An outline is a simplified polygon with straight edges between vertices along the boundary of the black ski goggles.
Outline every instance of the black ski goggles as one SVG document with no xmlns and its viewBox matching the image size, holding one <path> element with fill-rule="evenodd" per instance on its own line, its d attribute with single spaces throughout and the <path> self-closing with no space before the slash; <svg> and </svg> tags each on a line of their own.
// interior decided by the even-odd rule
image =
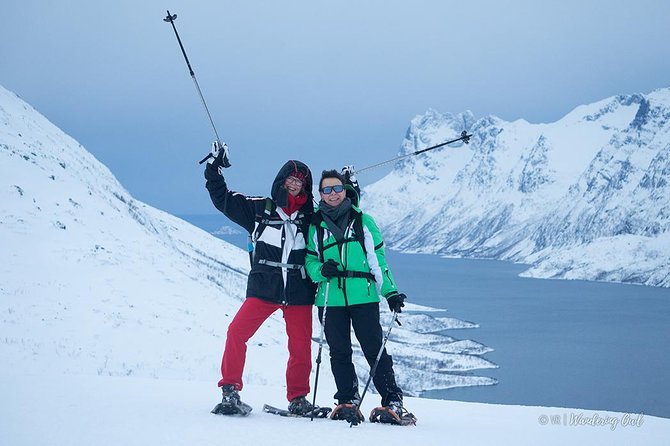
<svg viewBox="0 0 670 446">
<path fill-rule="evenodd" d="M 323 187 L 320 191 L 322 194 L 327 195 L 331 194 L 332 192 L 339 193 L 343 192 L 344 190 L 344 186 L 342 185 L 335 185 L 333 186 L 327 186 Z"/>
</svg>

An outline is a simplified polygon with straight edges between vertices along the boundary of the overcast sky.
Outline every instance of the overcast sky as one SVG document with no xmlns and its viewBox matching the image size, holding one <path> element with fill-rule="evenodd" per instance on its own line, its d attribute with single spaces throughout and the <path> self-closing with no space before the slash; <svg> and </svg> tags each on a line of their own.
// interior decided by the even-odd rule
<svg viewBox="0 0 670 446">
<path fill-rule="evenodd" d="M 167 9 L 179 15 L 176 24 L 221 138 L 230 145 L 233 166 L 226 171 L 230 188 L 249 194 L 268 194 L 277 169 L 288 159 L 299 159 L 309 164 L 317 178 L 321 170 L 351 163 L 361 168 L 395 156 L 410 120 L 430 108 L 455 114 L 469 109 L 479 118 L 492 114 L 509 121 L 522 118 L 534 123 L 555 121 L 577 106 L 619 94 L 644 93 L 670 85 L 670 2 L 664 0 L 556 1 L 323 1 L 319 0 L 281 1 L 157 1 L 153 0 L 87 1 L 16 0 L 4 2 L 0 15 L 0 84 L 22 97 L 106 164 L 135 198 L 174 214 L 216 213 L 204 188 L 202 169 L 197 163 L 208 151 L 214 136 L 170 25 L 162 21 Z M 387 173 L 382 170 L 360 179 L 363 185 Z"/>
</svg>

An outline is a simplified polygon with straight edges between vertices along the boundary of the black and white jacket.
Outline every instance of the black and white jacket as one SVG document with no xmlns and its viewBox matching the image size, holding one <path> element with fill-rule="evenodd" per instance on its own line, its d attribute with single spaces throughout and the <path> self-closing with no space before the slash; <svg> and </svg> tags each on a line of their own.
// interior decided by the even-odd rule
<svg viewBox="0 0 670 446">
<path fill-rule="evenodd" d="M 259 225 L 263 224 L 264 228 L 255 243 L 252 265 L 247 284 L 246 295 L 282 305 L 312 305 L 314 301 L 316 286 L 305 273 L 304 266 L 306 250 L 306 236 L 313 213 L 312 190 L 312 179 L 308 167 L 299 161 L 289 161 L 280 170 L 273 183 L 271 192 L 272 207 L 266 212 L 267 197 L 248 197 L 240 193 L 229 190 L 224 178 L 216 167 L 209 165 L 205 169 L 206 186 L 214 206 L 231 220 L 244 228 L 250 235 L 255 234 Z M 288 193 L 284 186 L 285 179 L 296 170 L 303 172 L 305 179 L 305 190 L 309 194 L 306 203 L 297 211 L 288 216 L 282 209 L 288 202 Z"/>
</svg>

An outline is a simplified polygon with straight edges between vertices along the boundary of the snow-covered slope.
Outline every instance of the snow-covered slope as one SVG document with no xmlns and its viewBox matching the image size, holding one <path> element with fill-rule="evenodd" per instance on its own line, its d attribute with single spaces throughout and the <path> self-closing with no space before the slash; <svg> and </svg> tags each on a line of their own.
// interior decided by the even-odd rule
<svg viewBox="0 0 670 446">
<path fill-rule="evenodd" d="M 0 381 L 0 393 L 4 400 L 0 407 L 0 437 L 5 445 L 18 446 L 50 445 L 57 446 L 85 445 L 108 446 L 182 446 L 187 445 L 210 446 L 324 446 L 350 444 L 370 446 L 385 445 L 417 445 L 428 446 L 461 445 L 481 446 L 498 445 L 622 445 L 666 445 L 670 432 L 670 420 L 646 415 L 540 407 L 506 406 L 407 398 L 406 405 L 419 417 L 417 426 L 402 427 L 365 423 L 353 428 L 341 421 L 283 418 L 260 411 L 264 403 L 281 401 L 285 391 L 280 387 L 251 385 L 245 393 L 254 410 L 247 418 L 215 416 L 202 410 L 212 402 L 210 384 L 196 381 L 152 380 L 130 377 L 63 377 L 56 382 L 44 383 L 37 378 L 11 376 Z M 374 407 L 373 398 L 366 398 L 363 409 L 366 414 Z"/>
<path fill-rule="evenodd" d="M 73 373 L 90 373 L 116 375 L 203 377 L 213 372 L 225 327 L 239 302 L 245 282 L 246 258 L 239 250 L 176 218 L 134 200 L 107 169 L 83 148 L 10 92 L 0 88 L 0 176 L 2 182 L 0 212 L 0 243 L 3 259 L 0 271 L 2 370 L 29 369 Z"/>
<path fill-rule="evenodd" d="M 198 379 L 212 382 L 212 404 L 216 399 L 215 384 L 219 378 L 219 362 L 227 327 L 244 296 L 248 266 L 246 253 L 179 219 L 134 200 L 109 171 L 86 150 L 15 95 L 0 87 L 0 247 L 3 259 L 0 269 L 0 373 L 72 374 L 150 378 Z M 417 314 L 402 317 L 408 328 L 396 329 L 391 347 L 399 370 L 399 380 L 412 395 L 424 389 L 496 383 L 493 379 L 459 373 L 496 366 L 481 356 L 492 349 L 472 341 L 461 341 L 445 336 L 418 333 L 475 325 L 453 319 Z M 250 340 L 246 383 L 283 385 L 284 377 L 275 365 L 286 363 L 287 352 L 282 317 L 278 313 Z M 325 360 L 322 382 L 332 381 Z M 369 370 L 359 359 L 361 378 Z M 414 363 L 417 356 L 424 358 L 421 363 Z"/>
<path fill-rule="evenodd" d="M 666 88 L 645 95 L 637 94 L 612 97 L 593 104 L 578 107 L 560 120 L 549 124 L 531 124 L 523 120 L 507 122 L 493 116 L 475 120 L 470 111 L 457 115 L 439 113 L 433 110 L 413 119 L 402 144 L 401 154 L 410 153 L 444 141 L 465 130 L 473 134 L 470 145 L 461 144 L 402 159 L 390 174 L 364 189 L 366 207 L 379 221 L 391 246 L 404 251 L 434 253 L 444 255 L 503 259 L 533 265 L 525 274 L 537 277 L 620 281 L 667 287 L 670 283 L 670 163 L 670 89 Z"/>
</svg>

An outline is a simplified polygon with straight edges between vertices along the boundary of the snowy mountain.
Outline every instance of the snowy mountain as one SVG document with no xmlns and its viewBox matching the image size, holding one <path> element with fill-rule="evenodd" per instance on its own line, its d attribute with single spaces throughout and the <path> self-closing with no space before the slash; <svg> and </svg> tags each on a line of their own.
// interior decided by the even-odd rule
<svg viewBox="0 0 670 446">
<path fill-rule="evenodd" d="M 407 154 L 443 142 L 466 130 L 473 135 L 469 146 L 462 143 L 400 160 L 390 174 L 364 189 L 366 209 L 379 220 L 390 246 L 403 251 L 467 257 L 502 259 L 532 265 L 523 275 L 534 277 L 615 281 L 670 287 L 670 87 L 647 94 L 622 95 L 578 107 L 557 122 L 545 124 L 532 124 L 522 120 L 507 122 L 492 115 L 476 120 L 470 111 L 455 115 L 432 110 L 412 120 L 402 144 L 400 154 Z"/>
<path fill-rule="evenodd" d="M 245 294 L 248 257 L 243 251 L 179 219 L 133 199 L 109 171 L 87 151 L 14 94 L 0 87 L 0 242 L 3 258 L 0 274 L 0 375 L 16 373 L 115 376 L 146 378 L 199 380 L 212 382 L 211 403 L 216 403 L 220 358 L 227 327 Z M 403 314 L 404 328 L 396 328 L 390 345 L 398 368 L 399 381 L 411 395 L 426 389 L 495 384 L 495 380 L 471 374 L 473 370 L 497 367 L 481 356 L 492 350 L 473 341 L 456 339 L 440 334 L 444 329 L 473 327 L 477 325 L 455 319 L 431 315 L 431 310 L 414 306 L 415 313 Z M 283 319 L 278 311 L 250 341 L 245 383 L 283 385 L 285 376 L 274 365 L 287 362 Z M 332 382 L 327 361 L 323 362 L 321 383 Z M 356 351 L 358 370 L 364 380 L 368 367 Z"/>
</svg>

